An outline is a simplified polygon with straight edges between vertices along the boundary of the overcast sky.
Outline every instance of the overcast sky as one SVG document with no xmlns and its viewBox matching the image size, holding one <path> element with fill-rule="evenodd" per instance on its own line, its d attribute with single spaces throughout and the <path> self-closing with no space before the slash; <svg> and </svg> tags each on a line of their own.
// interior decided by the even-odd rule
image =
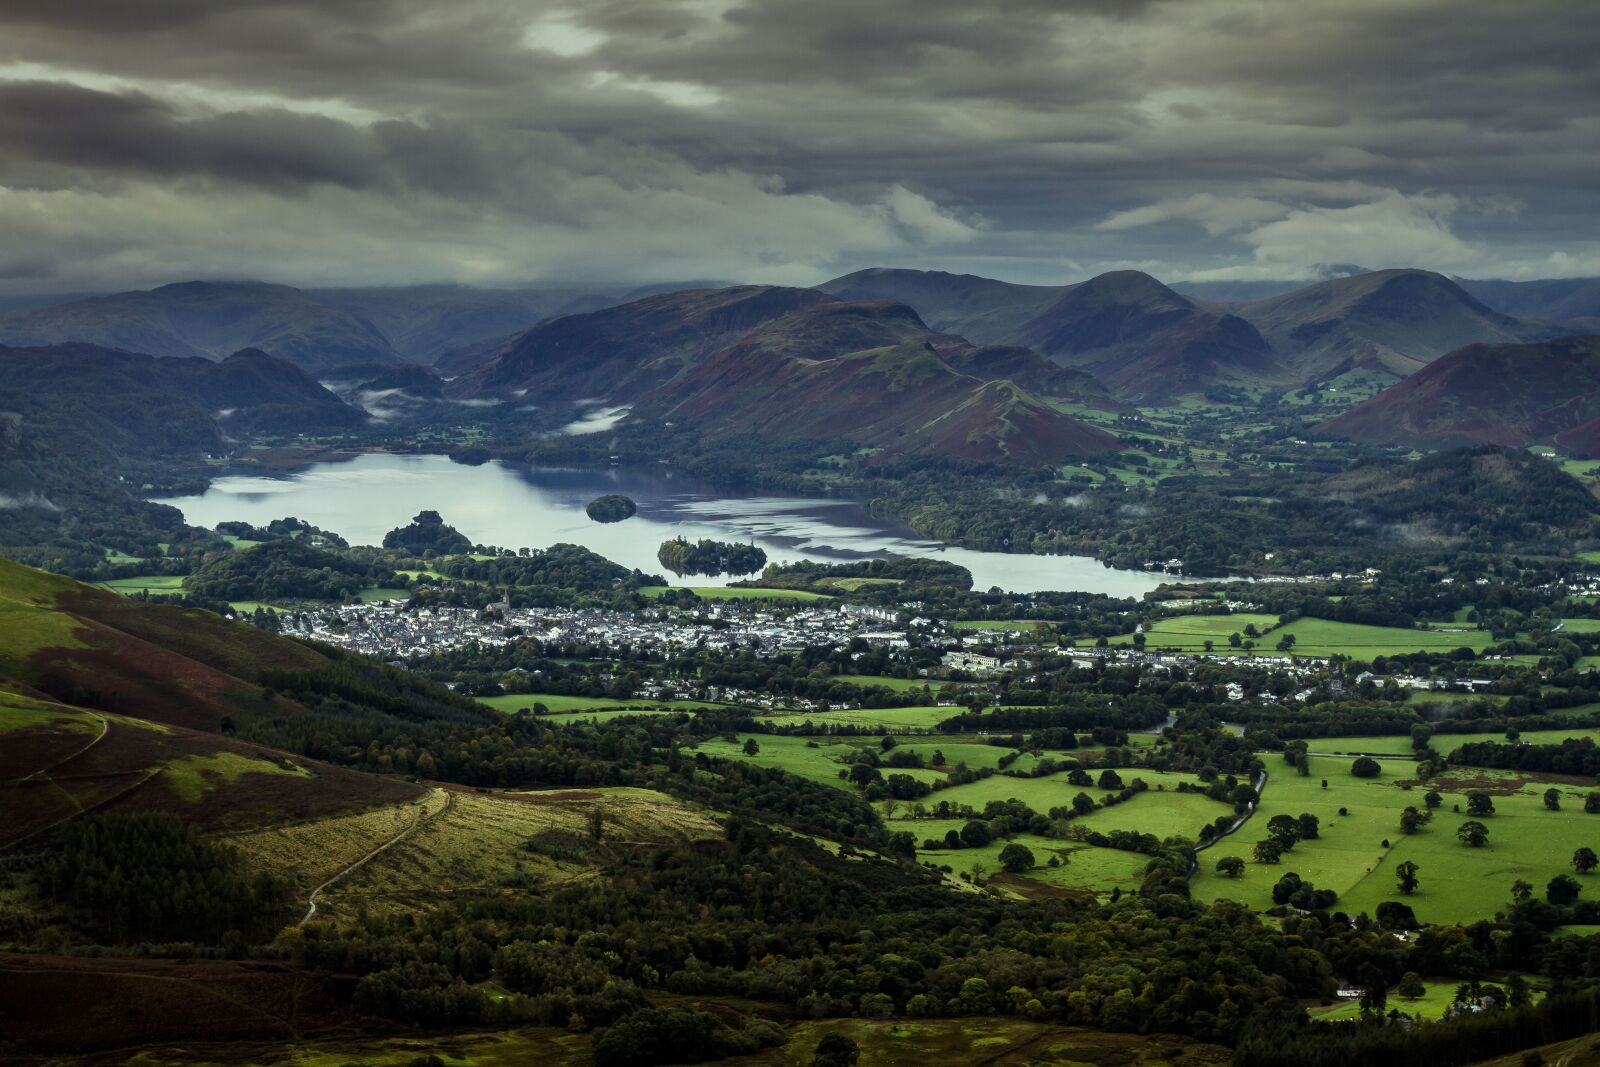
<svg viewBox="0 0 1600 1067">
<path fill-rule="evenodd" d="M 1593 0 L 592 0 L 566 5 L 500 0 L 5 0 L 0 5 L 0 291 L 133 288 L 191 278 L 261 278 L 305 286 L 450 281 L 489 284 L 736 279 L 805 284 L 869 264 L 936 268 L 1058 283 L 1130 266 L 1170 279 L 1314 278 L 1326 264 L 1415 265 L 1467 276 L 1545 277 L 1600 273 L 1600 27 Z"/>
</svg>

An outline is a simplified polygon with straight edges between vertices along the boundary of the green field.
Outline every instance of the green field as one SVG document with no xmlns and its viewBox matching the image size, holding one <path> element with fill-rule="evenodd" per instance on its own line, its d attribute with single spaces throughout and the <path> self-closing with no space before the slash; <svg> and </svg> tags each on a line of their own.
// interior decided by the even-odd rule
<svg viewBox="0 0 1600 1067">
<path fill-rule="evenodd" d="M 1376 656 L 1423 652 L 1448 652 L 1464 646 L 1480 653 L 1494 642 L 1490 632 L 1476 630 L 1434 631 L 1362 625 L 1302 617 L 1274 631 L 1264 643 L 1270 650 L 1285 633 L 1296 637 L 1293 654 L 1320 657 L 1342 654 L 1360 660 L 1369 660 Z"/>
<path fill-rule="evenodd" d="M 585 712 L 610 711 L 616 714 L 635 713 L 665 709 L 669 711 L 694 710 L 720 706 L 710 703 L 682 700 L 661 701 L 641 700 L 622 700 L 614 698 L 560 695 L 556 694 L 507 694 L 477 698 L 478 702 L 502 712 L 512 713 L 522 708 L 530 708 L 536 703 L 544 704 L 553 716 Z"/>
<path fill-rule="evenodd" d="M 1229 615 L 1197 615 L 1168 617 L 1148 624 L 1145 631 L 1145 649 L 1201 652 L 1207 639 L 1212 642 L 1214 653 L 1223 654 L 1230 652 L 1229 635 L 1252 623 L 1262 636 L 1255 638 L 1251 654 L 1278 656 L 1277 643 L 1286 635 L 1294 635 L 1295 643 L 1289 654 L 1319 658 L 1341 653 L 1357 660 L 1369 660 L 1376 656 L 1426 651 L 1447 652 L 1464 646 L 1480 653 L 1494 642 L 1491 633 L 1475 630 L 1443 631 L 1371 626 L 1303 617 L 1281 626 L 1274 615 L 1240 613 Z M 1132 634 L 1113 639 L 1113 645 L 1132 645 Z"/>
<path fill-rule="evenodd" d="M 1414 752 L 1409 735 L 1391 736 L 1348 736 L 1306 739 L 1309 751 L 1318 753 L 1410 756 Z M 1573 727 L 1566 729 L 1533 730 L 1521 733 L 1520 740 L 1532 744 L 1558 744 L 1570 737 L 1589 737 L 1600 741 L 1600 728 Z M 1486 741 L 1505 742 L 1504 732 L 1485 732 L 1458 734 L 1434 734 L 1431 745 L 1438 751 L 1445 755 L 1461 745 Z"/>
<path fill-rule="evenodd" d="M 1166 649 L 1193 652 L 1203 651 L 1205 642 L 1209 640 L 1217 652 L 1226 653 L 1229 649 L 1229 635 L 1236 632 L 1243 634 L 1245 626 L 1252 624 L 1263 633 L 1279 624 L 1277 615 L 1239 613 L 1227 615 L 1188 615 L 1163 618 L 1148 624 L 1145 629 L 1145 646 L 1147 650 Z M 1112 639 L 1112 644 L 1132 645 L 1132 635 Z M 1258 649 L 1263 645 L 1263 639 L 1256 638 Z"/>
<path fill-rule="evenodd" d="M 924 678 L 909 679 L 883 676 L 840 674 L 833 676 L 833 680 L 862 687 L 877 686 L 900 692 L 904 692 L 931 687 L 936 688 L 944 683 L 940 680 Z"/>
<path fill-rule="evenodd" d="M 1440 1018 L 1453 1002 L 1460 981 L 1452 979 L 1429 979 L 1424 981 L 1427 990 L 1424 995 L 1415 999 L 1403 998 L 1391 989 L 1388 996 L 1388 1007 L 1427 1020 Z M 1349 999 L 1325 1007 L 1321 1006 L 1309 1008 L 1309 1015 L 1320 1021 L 1346 1021 L 1360 1018 L 1359 1000 Z M 1535 999 L 1542 994 L 1533 990 Z"/>
<path fill-rule="evenodd" d="M 1432 821 L 1414 836 L 1406 836 L 1399 830 L 1399 815 L 1408 804 L 1422 809 L 1424 788 L 1400 789 L 1401 765 L 1387 764 L 1380 779 L 1353 778 L 1346 758 L 1311 757 L 1309 777 L 1300 777 L 1275 757 L 1268 760 L 1269 779 L 1259 811 L 1239 833 L 1202 852 L 1192 891 L 1198 899 L 1229 898 L 1263 909 L 1269 907 L 1271 886 L 1290 870 L 1319 887 L 1339 892 L 1338 910 L 1372 913 L 1385 900 L 1405 900 L 1424 922 L 1462 922 L 1490 916 L 1510 898 L 1511 883 L 1520 878 L 1534 884 L 1539 893 L 1555 874 L 1571 872 L 1567 862 L 1578 846 L 1600 847 L 1600 817 L 1584 815 L 1581 802 L 1590 787 L 1562 785 L 1563 807 L 1558 813 L 1545 810 L 1540 797 L 1548 784 L 1501 772 L 1466 769 L 1434 784 L 1446 798 Z M 1297 816 L 1306 811 L 1320 819 L 1320 838 L 1301 842 L 1275 866 L 1251 862 L 1252 845 L 1265 837 L 1266 821 L 1278 814 Z M 1494 797 L 1496 814 L 1482 820 L 1491 832 L 1487 846 L 1472 849 L 1456 840 L 1455 831 L 1468 817 L 1450 808 L 1465 804 L 1464 791 L 1478 786 L 1516 793 Z M 1403 899 L 1396 889 L 1395 866 L 1409 859 L 1419 865 L 1417 893 Z M 1248 861 L 1244 875 L 1227 879 L 1213 870 L 1217 858 L 1234 854 Z M 1583 879 L 1592 893 L 1600 892 L 1600 878 Z"/>
<path fill-rule="evenodd" d="M 957 620 L 951 624 L 953 628 L 960 630 L 1017 632 L 1025 632 L 1038 629 L 1048 624 L 1034 620 Z"/>
<path fill-rule="evenodd" d="M 999 857 L 1005 845 L 1015 842 L 1026 847 L 1035 855 L 1036 866 L 1021 876 L 1032 882 L 1057 889 L 1085 891 L 1103 895 L 1120 886 L 1126 892 L 1138 887 L 1150 858 L 1142 854 L 1019 833 L 1010 839 L 994 841 L 981 848 L 943 849 L 918 849 L 917 862 L 949 867 L 956 874 L 970 871 L 978 864 L 989 878 L 1002 873 Z M 942 838 L 947 828 L 959 829 L 962 822 L 947 820 L 915 820 L 895 823 L 893 828 L 910 830 L 920 843 L 926 838 Z M 1016 895 L 1028 895 L 1027 891 L 1014 888 L 1004 877 L 999 884 Z M 1048 865 L 1052 855 L 1062 862 L 1056 868 Z"/>
<path fill-rule="evenodd" d="M 1175 790 L 1179 781 L 1197 782 L 1193 776 L 1138 768 L 1125 768 L 1118 771 L 1125 783 L 1141 777 L 1151 788 L 1128 801 L 1074 820 L 1074 824 L 1105 832 L 1115 829 L 1134 830 L 1162 837 L 1178 834 L 1194 837 L 1200 828 L 1232 808 L 1197 793 L 1180 793 Z M 1018 778 L 999 774 L 971 783 L 938 791 L 922 801 L 930 807 L 942 801 L 968 805 L 980 810 L 991 800 L 1018 799 L 1036 812 L 1045 813 L 1054 807 L 1069 805 L 1080 791 L 1100 801 L 1107 793 L 1095 786 L 1084 788 L 1069 783 L 1065 772 L 1043 778 Z M 912 831 L 919 841 L 928 835 L 916 827 L 925 820 L 906 820 L 904 828 Z M 902 819 L 891 824 L 900 829 Z"/>
<path fill-rule="evenodd" d="M 831 600 L 831 596 L 801 590 L 753 588 L 646 586 L 639 589 L 640 594 L 650 597 L 660 597 L 681 588 L 685 588 L 690 592 L 704 599 L 749 600 L 757 599 L 790 600 Z"/>
<path fill-rule="evenodd" d="M 862 747 L 845 739 L 741 734 L 735 742 L 717 738 L 701 742 L 696 749 L 713 757 L 738 759 L 766 767 L 775 767 L 813 781 L 853 791 L 857 788 L 840 778 L 840 772 L 848 769 L 847 758 Z M 883 767 L 882 774 L 904 773 L 925 782 L 941 781 L 945 776 L 943 772 L 930 769 L 894 769 Z M 753 737 L 761 750 L 754 756 L 744 754 L 743 745 Z"/>
<path fill-rule="evenodd" d="M 822 712 L 787 712 L 763 714 L 761 718 L 780 718 L 786 722 L 810 722 L 818 724 L 845 724 L 883 730 L 887 732 L 931 732 L 941 722 L 964 713 L 965 709 L 958 706 L 920 706 L 914 707 L 875 709 L 846 709 Z"/>
<path fill-rule="evenodd" d="M 133 595 L 142 592 L 147 592 L 153 595 L 181 595 L 184 590 L 184 575 L 150 575 L 108 580 L 97 584 L 104 588 L 126 595 Z"/>
</svg>

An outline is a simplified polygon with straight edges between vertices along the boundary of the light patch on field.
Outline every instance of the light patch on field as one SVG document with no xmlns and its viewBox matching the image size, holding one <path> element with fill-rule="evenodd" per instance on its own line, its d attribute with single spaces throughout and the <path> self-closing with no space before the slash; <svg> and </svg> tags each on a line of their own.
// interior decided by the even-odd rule
<svg viewBox="0 0 1600 1067">
<path fill-rule="evenodd" d="M 166 764 L 160 771 L 160 781 L 183 801 L 194 803 L 219 786 L 230 785 L 247 774 L 291 775 L 310 778 L 310 772 L 296 764 L 286 761 L 287 765 L 271 760 L 244 756 L 231 752 L 224 751 L 211 754 L 197 754 L 181 757 Z"/>
<path fill-rule="evenodd" d="M 346 868 L 385 843 L 393 840 L 419 819 L 444 807 L 446 796 L 440 791 L 414 802 L 389 806 L 357 814 L 322 819 L 233 835 L 227 841 L 238 847 L 250 866 L 289 878 L 301 891 L 308 891 Z"/>
<path fill-rule="evenodd" d="M 450 792 L 448 807 L 421 820 L 404 838 L 328 889 L 320 898 L 319 914 L 343 919 L 359 905 L 374 913 L 411 909 L 441 895 L 549 887 L 597 876 L 598 869 L 586 853 L 591 812 L 602 813 L 604 839 L 613 843 L 656 843 L 718 835 L 722 829 L 707 816 L 666 795 L 643 789 L 558 790 L 529 793 L 478 793 L 457 788 Z"/>
</svg>

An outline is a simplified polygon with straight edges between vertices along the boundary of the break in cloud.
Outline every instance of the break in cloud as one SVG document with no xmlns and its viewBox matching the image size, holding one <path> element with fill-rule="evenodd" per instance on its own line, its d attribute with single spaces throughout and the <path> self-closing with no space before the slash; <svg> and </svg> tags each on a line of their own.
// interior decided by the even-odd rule
<svg viewBox="0 0 1600 1067">
<path fill-rule="evenodd" d="M 1029 281 L 1062 281 L 1131 266 L 1171 279 L 1309 278 L 1324 264 L 1418 265 L 1466 275 L 1524 277 L 1600 273 L 1598 22 L 1588 0 L 1464 4 L 1450 0 L 1330 0 L 1314 5 L 1224 0 L 590 0 L 543 4 L 514 0 L 11 0 L 0 6 L 0 288 L 16 292 L 140 286 L 193 277 L 246 277 L 319 285 L 454 281 L 496 284 L 731 278 L 803 283 L 872 263 L 938 267 Z"/>
</svg>

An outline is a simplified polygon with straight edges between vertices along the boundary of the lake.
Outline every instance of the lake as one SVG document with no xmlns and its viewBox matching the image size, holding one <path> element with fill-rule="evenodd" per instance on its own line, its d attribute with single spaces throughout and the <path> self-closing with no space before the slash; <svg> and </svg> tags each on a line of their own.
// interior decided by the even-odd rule
<svg viewBox="0 0 1600 1067">
<path fill-rule="evenodd" d="M 925 540 L 900 524 L 871 516 L 861 504 L 852 500 L 728 495 L 667 471 L 557 469 L 494 462 L 474 467 L 453 463 L 445 456 L 370 454 L 346 461 L 319 463 L 285 476 L 231 475 L 218 478 L 204 494 L 162 499 L 183 511 L 187 523 L 207 527 L 239 519 L 257 525 L 291 515 L 338 534 L 353 544 L 379 545 L 387 531 L 407 523 L 419 510 L 434 510 L 474 542 L 512 548 L 544 548 L 559 542 L 578 543 L 626 567 L 663 574 L 655 553 L 662 541 L 676 536 L 756 543 L 776 562 L 838 562 L 885 555 L 943 559 L 969 568 L 977 590 L 997 586 L 1011 592 L 1077 590 L 1138 597 L 1166 580 L 1159 574 L 1110 568 L 1089 557 L 1029 555 L 976 551 Z M 626 495 L 638 504 L 638 514 L 619 524 L 590 521 L 583 509 L 594 497 L 612 492 Z M 713 586 L 739 579 L 688 576 L 675 584 Z"/>
</svg>

